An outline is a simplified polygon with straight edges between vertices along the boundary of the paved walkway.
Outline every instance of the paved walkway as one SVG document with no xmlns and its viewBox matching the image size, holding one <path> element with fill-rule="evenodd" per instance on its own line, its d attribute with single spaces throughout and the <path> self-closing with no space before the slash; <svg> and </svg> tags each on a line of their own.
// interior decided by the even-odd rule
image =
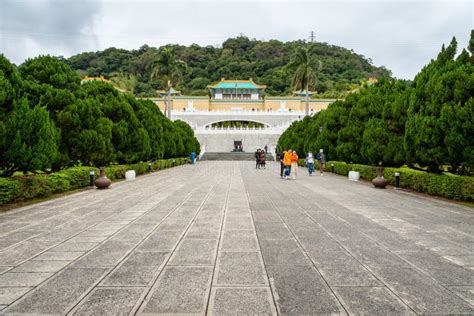
<svg viewBox="0 0 474 316">
<path fill-rule="evenodd" d="M 202 162 L 195 166 L 183 166 L 141 177 L 134 181 L 114 184 L 112 189 L 104 191 L 89 191 L 0 214 L 0 313 L 97 314 L 195 313 L 200 314 L 347 314 L 474 313 L 474 209 L 430 198 L 392 190 L 377 190 L 364 183 L 352 183 L 340 176 L 308 177 L 302 168 L 297 181 L 280 180 L 274 163 L 266 170 L 255 170 L 252 162 Z"/>
</svg>

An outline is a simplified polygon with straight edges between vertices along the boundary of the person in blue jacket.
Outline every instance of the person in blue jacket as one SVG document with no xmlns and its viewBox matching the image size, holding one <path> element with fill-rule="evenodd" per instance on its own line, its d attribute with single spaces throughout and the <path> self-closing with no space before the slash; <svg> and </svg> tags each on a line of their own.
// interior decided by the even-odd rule
<svg viewBox="0 0 474 316">
<path fill-rule="evenodd" d="M 193 151 L 190 155 L 190 159 L 192 164 L 195 164 L 196 160 L 196 153 L 194 152 Z"/>
</svg>

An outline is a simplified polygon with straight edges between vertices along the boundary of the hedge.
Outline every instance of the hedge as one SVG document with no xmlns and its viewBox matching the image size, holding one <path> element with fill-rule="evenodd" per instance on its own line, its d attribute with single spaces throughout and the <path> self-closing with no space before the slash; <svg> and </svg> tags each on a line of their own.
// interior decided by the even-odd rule
<svg viewBox="0 0 474 316">
<path fill-rule="evenodd" d="M 474 201 L 474 177 L 454 175 L 449 173 L 437 174 L 411 169 L 406 167 L 398 168 L 390 168 L 384 168 L 384 177 L 388 180 L 389 184 L 394 184 L 394 173 L 400 172 L 400 187 L 410 189 L 414 191 L 427 193 L 433 195 L 445 197 L 458 200 L 470 201 Z M 335 173 L 340 175 L 347 176 L 349 171 L 359 171 L 361 179 L 370 181 L 377 176 L 376 167 L 372 166 L 333 161 L 328 161 L 324 167 L 327 172 L 331 172 L 331 164 L 334 165 Z M 304 166 L 306 161 L 300 160 L 298 165 Z"/>
<path fill-rule="evenodd" d="M 22 201 L 34 198 L 46 197 L 54 193 L 59 193 L 89 186 L 89 172 L 94 169 L 96 175 L 100 174 L 98 168 L 84 167 L 72 167 L 52 174 L 46 175 L 45 174 L 28 176 L 22 176 L 7 178 L 0 178 L 0 205 L 13 202 Z M 127 170 L 135 170 L 137 175 L 147 173 L 150 164 L 152 171 L 160 170 L 184 164 L 188 162 L 188 158 L 173 158 L 175 159 L 159 160 L 150 163 L 145 162 L 129 165 L 110 165 L 105 168 L 106 176 L 113 181 L 119 179 L 123 179 Z"/>
</svg>

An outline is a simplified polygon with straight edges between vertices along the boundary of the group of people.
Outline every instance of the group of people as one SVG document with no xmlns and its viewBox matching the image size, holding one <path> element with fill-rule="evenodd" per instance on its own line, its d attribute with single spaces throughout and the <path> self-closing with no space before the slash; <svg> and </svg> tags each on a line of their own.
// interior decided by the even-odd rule
<svg viewBox="0 0 474 316">
<path fill-rule="evenodd" d="M 280 177 L 285 179 L 289 179 L 291 177 L 292 179 L 296 179 L 297 173 L 298 168 L 297 167 L 298 160 L 299 158 L 296 152 L 290 149 L 286 151 L 283 151 L 283 153 L 279 155 L 280 159 Z"/>
<path fill-rule="evenodd" d="M 266 150 L 258 149 L 257 150 L 254 155 L 255 155 L 256 165 L 256 169 L 265 169 L 266 167 Z"/>
<path fill-rule="evenodd" d="M 285 151 L 279 155 L 280 165 L 280 177 L 284 179 L 296 179 L 297 175 L 298 166 L 298 162 L 299 158 L 296 151 L 290 149 Z M 326 160 L 325 155 L 323 149 L 320 149 L 320 152 L 314 157 L 312 152 L 308 152 L 305 160 L 307 165 L 308 171 L 309 176 L 312 176 L 314 172 L 314 158 L 318 161 L 320 174 L 322 177 L 324 173 L 324 167 Z"/>
</svg>

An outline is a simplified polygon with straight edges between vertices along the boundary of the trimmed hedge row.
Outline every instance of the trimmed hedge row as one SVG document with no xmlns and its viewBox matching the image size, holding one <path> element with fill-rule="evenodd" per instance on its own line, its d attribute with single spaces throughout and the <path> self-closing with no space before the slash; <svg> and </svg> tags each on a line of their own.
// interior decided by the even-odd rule
<svg viewBox="0 0 474 316">
<path fill-rule="evenodd" d="M 89 186 L 89 171 L 94 170 L 96 175 L 100 174 L 98 168 L 84 167 L 73 167 L 48 175 L 43 175 L 23 176 L 7 178 L 0 178 L 0 205 L 13 202 L 48 196 L 54 193 L 59 193 Z M 148 172 L 148 163 L 143 162 L 130 165 L 112 165 L 105 168 L 106 176 L 113 181 L 117 179 L 123 179 L 127 170 L 135 170 L 137 175 L 143 174 Z M 188 162 L 188 158 L 173 158 L 175 159 L 158 160 L 151 163 L 151 168 L 155 171 L 164 169 L 184 164 Z"/>
<path fill-rule="evenodd" d="M 444 174 L 435 174 L 403 167 L 401 168 L 384 168 L 384 177 L 390 182 L 388 183 L 394 185 L 394 173 L 400 172 L 400 187 L 410 189 L 414 191 L 426 193 L 458 200 L 470 201 L 474 201 L 474 177 L 453 175 L 448 173 Z M 350 171 L 359 171 L 361 179 L 370 181 L 377 176 L 376 167 L 372 166 L 333 161 L 328 161 L 324 167 L 327 172 L 331 172 L 331 164 L 334 164 L 335 173 L 340 175 L 347 176 Z M 299 166 L 305 166 L 305 161 L 300 159 Z"/>
</svg>

